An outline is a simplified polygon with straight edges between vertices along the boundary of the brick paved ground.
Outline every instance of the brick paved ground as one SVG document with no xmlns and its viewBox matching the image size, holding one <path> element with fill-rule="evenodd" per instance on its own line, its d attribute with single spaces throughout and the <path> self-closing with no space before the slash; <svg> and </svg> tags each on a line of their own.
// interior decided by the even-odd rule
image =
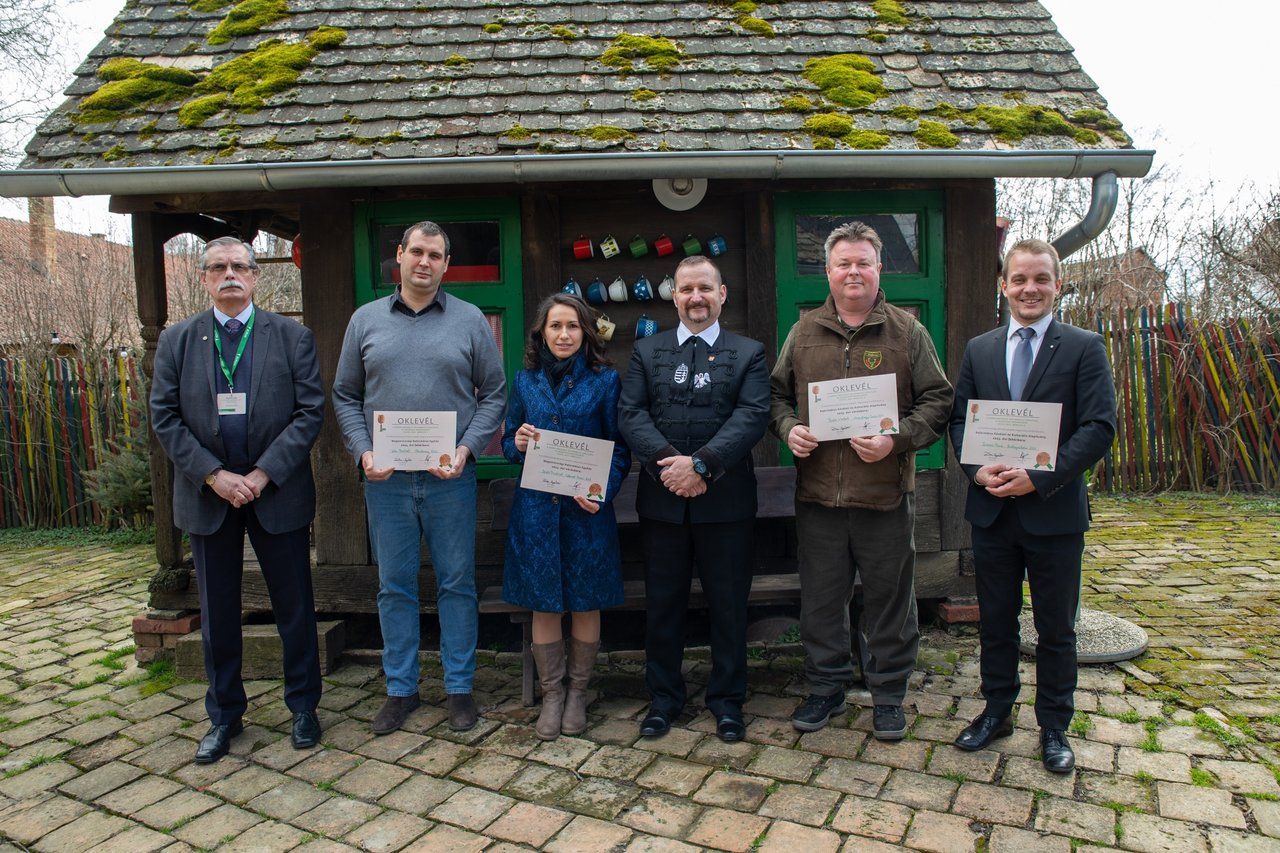
<svg viewBox="0 0 1280 853">
<path fill-rule="evenodd" d="M 1074 731 L 1079 767 L 1070 777 L 1051 776 L 1039 765 L 1033 716 L 1026 708 L 999 752 L 961 753 L 948 743 L 979 708 L 974 639 L 937 630 L 928 633 L 909 699 L 911 735 L 898 745 L 870 740 L 868 713 L 852 713 L 824 731 L 798 736 L 786 719 L 803 689 L 796 647 L 753 650 L 748 742 L 730 746 L 717 741 L 707 714 L 689 715 L 662 741 L 640 741 L 635 728 L 644 705 L 638 654 L 615 653 L 596 679 L 603 694 L 591 707 L 592 726 L 584 736 L 541 744 L 531 731 L 532 709 L 521 708 L 515 656 L 483 657 L 477 688 L 486 710 L 482 726 L 460 737 L 444 728 L 438 668 L 429 667 L 423 693 L 432 699 L 400 734 L 374 739 L 367 725 L 381 698 L 381 676 L 374 662 L 346 663 L 325 681 L 323 749 L 293 751 L 277 682 L 252 682 L 249 724 L 228 758 L 207 767 L 191 762 L 196 739 L 204 732 L 203 685 L 151 679 L 131 662 L 129 624 L 144 603 L 151 556 L 148 548 L 5 549 L 0 561 L 0 850 L 83 851 L 287 850 L 454 851 L 692 851 L 989 851 L 1280 851 L 1280 503 L 1170 497 L 1099 503 L 1089 549 L 1086 603 L 1142 623 L 1151 635 L 1151 651 L 1133 663 L 1083 669 Z"/>
</svg>

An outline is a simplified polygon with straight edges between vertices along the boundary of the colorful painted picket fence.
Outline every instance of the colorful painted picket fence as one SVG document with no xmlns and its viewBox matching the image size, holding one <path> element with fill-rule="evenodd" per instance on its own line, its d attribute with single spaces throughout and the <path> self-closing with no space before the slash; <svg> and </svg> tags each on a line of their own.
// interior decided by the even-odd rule
<svg viewBox="0 0 1280 853">
<path fill-rule="evenodd" d="M 83 471 L 93 470 L 114 441 L 127 441 L 132 419 L 138 417 L 141 390 L 144 385 L 139 365 L 131 355 L 114 355 L 97 359 L 74 357 L 30 358 L 0 357 L 0 527 L 80 526 L 102 522 L 104 511 L 87 494 Z"/>
<path fill-rule="evenodd" d="M 1104 336 L 1113 365 L 1117 392 L 1118 429 L 1115 444 L 1095 473 L 1095 488 L 1111 492 L 1146 492 L 1170 489 L 1208 490 L 1273 489 L 1280 487 L 1280 329 L 1276 318 L 1202 322 L 1195 319 L 1184 306 L 1173 304 L 1116 312 L 1097 321 L 1097 330 Z"/>
</svg>

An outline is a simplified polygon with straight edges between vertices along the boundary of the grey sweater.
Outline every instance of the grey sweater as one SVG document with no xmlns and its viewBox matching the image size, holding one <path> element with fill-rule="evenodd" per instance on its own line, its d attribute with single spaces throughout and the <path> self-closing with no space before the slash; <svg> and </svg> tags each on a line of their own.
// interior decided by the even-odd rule
<svg viewBox="0 0 1280 853">
<path fill-rule="evenodd" d="M 505 374 L 490 325 L 476 306 L 442 292 L 439 296 L 440 306 L 414 317 L 393 309 L 391 296 L 363 305 L 354 312 L 346 331 L 332 391 L 334 407 L 346 448 L 359 466 L 362 453 L 372 449 L 371 435 L 374 410 L 456 411 L 457 415 L 457 445 L 465 445 L 475 459 L 489 442 L 505 415 Z"/>
</svg>

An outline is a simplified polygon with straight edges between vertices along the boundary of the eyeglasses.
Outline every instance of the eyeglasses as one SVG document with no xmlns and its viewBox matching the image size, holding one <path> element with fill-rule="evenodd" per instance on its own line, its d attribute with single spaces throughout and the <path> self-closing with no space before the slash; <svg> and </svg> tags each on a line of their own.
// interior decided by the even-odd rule
<svg viewBox="0 0 1280 853">
<path fill-rule="evenodd" d="M 207 265 L 203 267 L 203 271 L 219 275 L 225 273 L 229 267 L 236 275 L 245 275 L 251 272 L 256 272 L 258 268 L 256 265 L 250 265 L 238 262 L 229 265 L 224 263 L 219 263 Z"/>
</svg>

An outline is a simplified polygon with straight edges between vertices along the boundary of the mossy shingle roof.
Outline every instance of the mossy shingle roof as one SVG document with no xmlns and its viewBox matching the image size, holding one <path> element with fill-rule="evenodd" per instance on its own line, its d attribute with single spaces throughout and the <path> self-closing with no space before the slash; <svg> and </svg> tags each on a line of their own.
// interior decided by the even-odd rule
<svg viewBox="0 0 1280 853">
<path fill-rule="evenodd" d="M 820 148 L 1097 149 L 1128 147 L 1129 141 L 1041 3 L 1016 0 L 879 3 L 812 0 L 725 3 L 598 0 L 591 2 L 460 0 L 414 6 L 390 0 L 209 0 L 132 0 L 79 69 L 64 104 L 46 119 L 27 148 L 26 169 L 327 161 L 593 151 L 736 151 Z"/>
</svg>

